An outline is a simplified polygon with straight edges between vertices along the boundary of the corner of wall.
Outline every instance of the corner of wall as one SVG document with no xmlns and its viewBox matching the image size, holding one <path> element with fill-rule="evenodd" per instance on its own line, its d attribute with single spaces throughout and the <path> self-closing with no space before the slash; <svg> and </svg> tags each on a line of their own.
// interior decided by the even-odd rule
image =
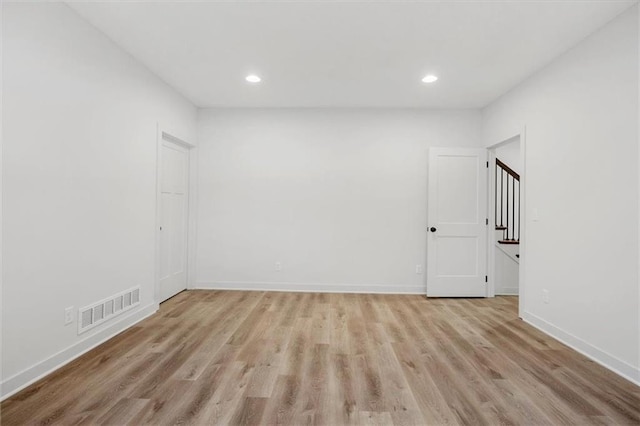
<svg viewBox="0 0 640 426">
<path fill-rule="evenodd" d="M 573 48 L 487 106 L 482 109 L 482 143 L 488 147 L 521 130 L 526 122 L 528 133 L 528 152 L 534 151 L 536 155 L 528 155 L 529 173 L 525 173 L 527 189 L 533 189 L 524 201 L 537 208 L 541 195 L 553 190 L 542 178 L 550 167 L 540 159 L 553 157 L 555 150 L 564 146 L 564 155 L 576 154 L 572 145 L 565 141 L 576 140 L 590 144 L 603 143 L 596 135 L 610 131 L 619 115 L 612 111 L 618 105 L 614 99 L 604 97 L 609 104 L 603 105 L 600 98 L 586 99 L 580 95 L 596 86 L 604 95 L 614 87 L 625 97 L 625 122 L 624 145 L 629 160 L 636 160 L 635 169 L 627 169 L 630 182 L 638 184 L 636 203 L 628 206 L 637 209 L 640 198 L 640 85 L 632 80 L 638 78 L 640 67 L 640 5 L 636 4 L 579 43 Z M 552 247 L 556 242 L 538 237 L 537 248 L 531 246 L 530 253 L 521 253 L 523 260 L 520 266 L 530 279 L 527 284 L 521 275 L 521 292 L 528 291 L 527 304 L 519 306 L 523 319 L 530 324 L 632 382 L 640 385 L 640 339 L 636 333 L 640 328 L 640 291 L 630 301 L 636 304 L 635 317 L 627 314 L 623 324 L 614 323 L 618 329 L 634 330 L 617 341 L 625 343 L 624 352 L 595 332 L 585 331 L 584 326 L 594 314 L 585 310 L 562 313 L 564 317 L 544 315 L 533 306 L 539 302 L 539 287 L 542 281 L 555 278 L 557 271 L 540 273 L 545 266 L 540 258 L 542 241 Z M 628 256 L 635 259 L 636 266 L 627 261 L 610 265 L 612 270 L 621 265 L 626 268 L 623 280 L 626 293 L 634 289 L 634 280 L 640 290 L 640 253 Z M 609 68 L 607 74 L 624 71 L 625 82 L 616 86 L 586 76 L 573 80 L 577 68 L 584 68 L 585 63 L 591 68 L 591 75 L 602 74 L 602 68 Z M 624 41 L 624 53 L 603 63 L 592 59 L 620 40 Z M 554 115 L 573 108 L 578 116 L 577 125 L 570 126 Z M 627 241 L 628 247 L 637 249 L 640 242 L 640 226 L 629 234 L 630 240 L 638 233 L 634 243 Z M 636 216 L 630 213 L 624 222 L 631 227 L 640 225 L 640 211 Z M 596 127 L 589 140 L 580 137 L 588 133 L 580 130 L 582 123 Z M 628 65 L 634 60 L 629 55 L 635 48 L 637 55 L 635 78 Z M 635 111 L 629 109 L 630 99 L 637 87 Z M 629 38 L 632 22 L 635 20 L 636 42 Z M 615 183 L 607 181 L 608 191 L 615 191 Z M 595 285 L 590 288 L 592 298 L 597 300 L 596 290 Z M 632 152 L 634 126 L 637 152 Z M 546 208 L 557 207 L 544 198 Z M 525 234 L 521 245 L 523 250 L 528 244 Z M 579 268 L 566 268 L 565 276 Z M 561 319 L 573 315 L 573 323 Z M 621 241 L 609 239 L 608 243 L 614 245 Z M 604 180 L 612 174 L 602 172 Z M 562 109 L 553 110 L 562 101 Z M 565 140 L 553 138 L 561 134 Z M 526 204 L 522 211 L 526 214 Z"/>
<path fill-rule="evenodd" d="M 4 400 L 32 384 L 56 370 L 68 364 L 79 357 L 154 314 L 159 309 L 159 305 L 155 301 L 153 303 L 134 311 L 120 320 L 80 340 L 74 344 L 26 369 L 9 378 L 3 380 L 0 384 L 0 401 Z"/>
<path fill-rule="evenodd" d="M 529 312 L 525 311 L 522 317 L 524 321 L 534 327 L 564 344 L 597 363 L 635 384 L 640 386 L 640 367 L 634 366 L 621 360 L 605 351 L 592 345 L 576 336 L 569 333 L 560 328 Z"/>
</svg>

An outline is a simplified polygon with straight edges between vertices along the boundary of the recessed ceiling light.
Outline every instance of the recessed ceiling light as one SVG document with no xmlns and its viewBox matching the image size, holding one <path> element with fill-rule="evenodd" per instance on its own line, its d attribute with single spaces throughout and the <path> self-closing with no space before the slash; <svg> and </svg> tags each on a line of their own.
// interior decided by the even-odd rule
<svg viewBox="0 0 640 426">
<path fill-rule="evenodd" d="M 259 76 L 255 75 L 251 74 L 253 75 L 249 75 L 244 79 L 248 82 L 253 83 L 258 83 L 262 80 L 261 79 Z"/>
<path fill-rule="evenodd" d="M 427 83 L 432 83 L 438 80 L 438 77 L 430 74 L 431 75 L 426 75 L 422 80 L 422 82 Z"/>
</svg>

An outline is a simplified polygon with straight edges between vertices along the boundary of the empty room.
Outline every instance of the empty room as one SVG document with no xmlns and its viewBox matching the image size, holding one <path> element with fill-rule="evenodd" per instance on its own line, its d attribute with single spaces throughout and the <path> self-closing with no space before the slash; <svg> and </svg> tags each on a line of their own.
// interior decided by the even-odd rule
<svg viewBox="0 0 640 426">
<path fill-rule="evenodd" d="M 452 425 L 640 425 L 640 6 L 636 0 L 454 1 L 161 1 L 2 1 L 1 6 L 1 322 L 0 421 L 2 425 Z"/>
</svg>

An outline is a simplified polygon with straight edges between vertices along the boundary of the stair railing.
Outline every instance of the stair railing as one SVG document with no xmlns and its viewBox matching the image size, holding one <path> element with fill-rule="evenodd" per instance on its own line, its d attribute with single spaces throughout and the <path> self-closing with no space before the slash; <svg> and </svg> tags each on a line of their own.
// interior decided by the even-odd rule
<svg viewBox="0 0 640 426">
<path fill-rule="evenodd" d="M 495 195 L 496 205 L 494 222 L 497 230 L 503 231 L 503 239 L 498 242 L 504 244 L 519 244 L 520 236 L 520 175 L 503 162 L 496 158 L 495 172 L 496 176 L 495 183 Z"/>
</svg>

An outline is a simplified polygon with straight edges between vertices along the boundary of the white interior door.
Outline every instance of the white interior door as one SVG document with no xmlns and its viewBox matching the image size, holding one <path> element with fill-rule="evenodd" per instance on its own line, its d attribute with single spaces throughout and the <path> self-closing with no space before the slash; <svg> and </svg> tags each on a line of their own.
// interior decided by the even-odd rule
<svg viewBox="0 0 640 426">
<path fill-rule="evenodd" d="M 486 164 L 488 152 L 484 149 L 460 148 L 432 148 L 429 152 L 428 213 L 427 270 L 427 297 L 486 297 L 487 242 L 487 169 Z"/>
<path fill-rule="evenodd" d="M 189 165 L 187 148 L 163 139 L 161 149 L 160 194 L 160 225 L 159 282 L 160 302 L 165 300 L 187 288 L 187 239 L 188 185 L 188 173 Z"/>
</svg>

